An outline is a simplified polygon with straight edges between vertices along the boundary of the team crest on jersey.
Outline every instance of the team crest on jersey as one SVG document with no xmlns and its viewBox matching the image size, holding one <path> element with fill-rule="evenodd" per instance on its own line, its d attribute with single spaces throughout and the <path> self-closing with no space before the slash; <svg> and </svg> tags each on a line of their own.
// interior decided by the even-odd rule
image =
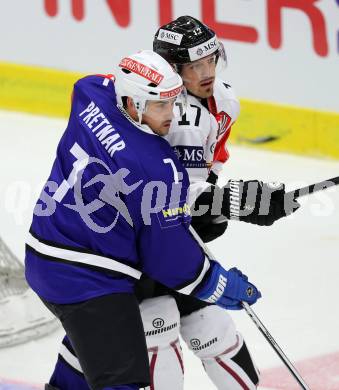
<svg viewBox="0 0 339 390">
<path fill-rule="evenodd" d="M 182 164 L 186 168 L 206 168 L 207 164 L 205 159 L 204 150 L 202 146 L 176 145 L 173 149 L 178 158 Z"/>
<path fill-rule="evenodd" d="M 231 123 L 232 119 L 226 112 L 222 111 L 214 115 L 218 123 L 218 138 L 219 138 L 226 132 L 229 127 L 230 123 Z"/>
</svg>

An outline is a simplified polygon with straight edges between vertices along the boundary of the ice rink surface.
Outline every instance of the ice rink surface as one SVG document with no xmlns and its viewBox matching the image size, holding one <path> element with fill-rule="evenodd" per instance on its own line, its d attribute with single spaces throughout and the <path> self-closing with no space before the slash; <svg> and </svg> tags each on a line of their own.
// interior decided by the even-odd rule
<svg viewBox="0 0 339 390">
<path fill-rule="evenodd" d="M 238 222 L 230 223 L 226 234 L 209 245 L 218 260 L 227 268 L 235 265 L 248 275 L 262 292 L 263 297 L 253 308 L 286 354 L 297 366 L 312 390 L 339 390 L 339 305 L 338 301 L 339 281 L 339 188 L 333 189 L 301 199 L 302 207 L 292 216 L 279 221 L 271 227 L 258 227 Z M 32 209 L 43 184 L 49 173 L 58 141 L 66 126 L 66 121 L 0 111 L 0 153 L 1 157 L 0 174 L 0 235 L 18 257 L 23 260 L 25 236 L 30 223 Z M 229 178 L 258 179 L 265 181 L 283 181 L 292 189 L 339 175 L 339 162 L 306 158 L 236 147 L 230 147 L 231 158 L 225 167 L 220 182 L 226 182 Z M 40 389 L 51 373 L 63 333 L 61 329 L 47 337 L 18 346 L 0 350 L 0 390 Z M 298 389 L 298 386 L 244 311 L 231 313 L 238 327 L 243 334 L 254 358 L 263 374 L 261 389 Z M 185 362 L 185 390 L 211 390 L 215 388 L 205 374 L 199 361 L 184 346 Z"/>
</svg>

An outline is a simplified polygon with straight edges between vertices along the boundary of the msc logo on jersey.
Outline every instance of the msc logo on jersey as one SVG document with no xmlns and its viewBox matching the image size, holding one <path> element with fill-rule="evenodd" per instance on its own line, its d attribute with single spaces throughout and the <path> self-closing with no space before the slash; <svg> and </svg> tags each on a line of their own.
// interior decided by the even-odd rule
<svg viewBox="0 0 339 390">
<path fill-rule="evenodd" d="M 204 154 L 204 149 L 200 146 L 196 146 L 177 145 L 173 149 L 178 158 L 182 164 L 186 168 L 206 168 L 207 166 Z"/>
</svg>

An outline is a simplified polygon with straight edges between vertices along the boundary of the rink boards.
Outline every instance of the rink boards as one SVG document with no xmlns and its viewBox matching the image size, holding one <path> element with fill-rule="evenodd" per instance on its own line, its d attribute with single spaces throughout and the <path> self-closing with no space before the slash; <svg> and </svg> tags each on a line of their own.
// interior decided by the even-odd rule
<svg viewBox="0 0 339 390">
<path fill-rule="evenodd" d="M 287 152 L 303 155 L 318 157 L 327 157 L 339 159 L 339 114 L 292 106 L 272 104 L 265 102 L 241 99 L 241 115 L 231 134 L 231 139 L 233 143 L 269 150 Z M 69 114 L 72 89 L 74 83 L 82 74 L 44 68 L 18 65 L 5 63 L 0 63 L 0 83 L 2 90 L 0 97 L 0 107 L 4 109 L 27 112 L 35 114 L 66 118 Z"/>
</svg>

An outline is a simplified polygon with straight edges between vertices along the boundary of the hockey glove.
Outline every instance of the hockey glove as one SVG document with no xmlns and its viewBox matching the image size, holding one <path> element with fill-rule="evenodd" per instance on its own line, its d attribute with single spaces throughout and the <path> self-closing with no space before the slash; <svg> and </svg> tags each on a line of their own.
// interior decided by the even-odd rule
<svg viewBox="0 0 339 390">
<path fill-rule="evenodd" d="M 226 230 L 228 225 L 228 221 L 224 216 L 216 217 L 211 216 L 209 219 L 205 218 L 197 217 L 193 216 L 192 219 L 191 224 L 202 240 L 202 241 L 206 243 L 214 240 L 222 235 Z"/>
<path fill-rule="evenodd" d="M 193 295 L 199 299 L 219 306 L 223 308 L 234 310 L 239 310 L 243 308 L 241 302 L 244 301 L 251 305 L 255 303 L 262 295 L 252 283 L 248 282 L 248 278 L 237 269 L 233 268 L 227 271 L 218 263 L 214 261 L 211 261 L 211 267 L 208 274 L 207 279 L 200 288 L 198 288 Z"/>
<path fill-rule="evenodd" d="M 265 183 L 256 180 L 248 181 L 241 181 L 230 180 L 227 185 L 223 188 L 223 195 L 222 214 L 229 219 L 234 219 L 262 226 L 269 226 L 279 219 L 289 215 L 296 211 L 301 206 L 293 196 L 286 196 L 285 185 L 281 183 Z"/>
<path fill-rule="evenodd" d="M 227 218 L 221 214 L 221 207 L 219 207 L 216 214 L 212 214 L 212 209 L 214 200 L 215 192 L 216 190 L 220 195 L 222 190 L 218 186 L 213 185 L 203 192 L 202 192 L 196 200 L 191 209 L 192 218 L 191 223 L 193 227 L 200 237 L 203 242 L 209 242 L 219 237 L 226 231 L 228 224 Z"/>
<path fill-rule="evenodd" d="M 209 183 L 214 184 L 212 185 L 216 185 L 218 179 L 218 175 L 216 174 L 212 171 L 211 171 L 206 181 Z"/>
</svg>

